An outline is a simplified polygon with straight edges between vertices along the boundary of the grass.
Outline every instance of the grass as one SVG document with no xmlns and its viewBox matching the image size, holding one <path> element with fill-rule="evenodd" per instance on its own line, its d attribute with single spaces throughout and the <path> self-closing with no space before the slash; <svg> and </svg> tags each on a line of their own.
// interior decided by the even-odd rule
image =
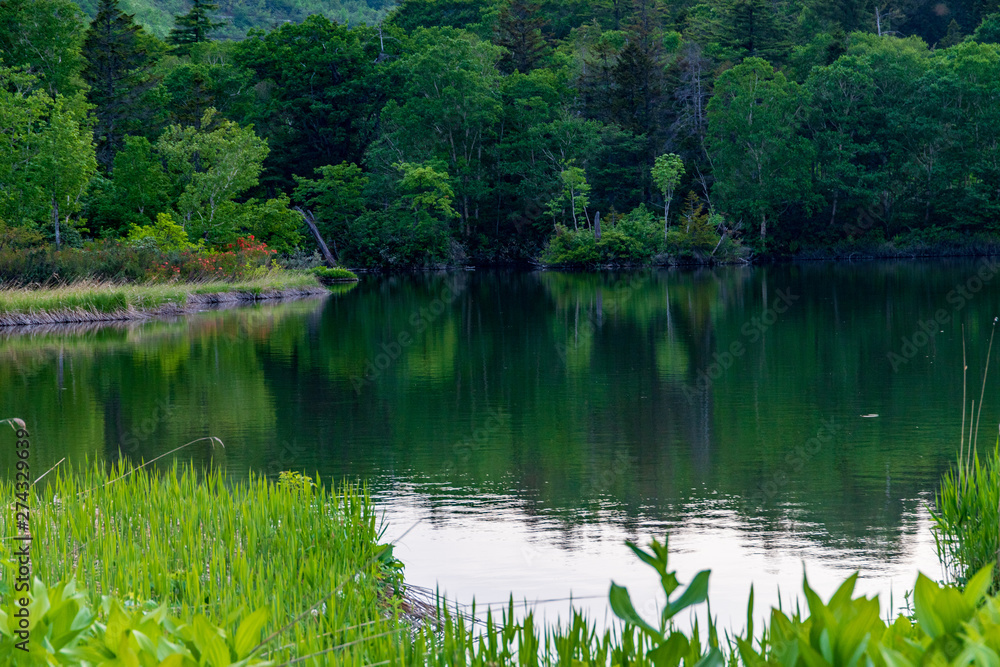
<svg viewBox="0 0 1000 667">
<path fill-rule="evenodd" d="M 121 464 L 105 468 L 91 465 L 75 472 L 60 469 L 32 490 L 33 575 L 52 583 L 75 577 L 76 587 L 87 590 L 90 604 L 98 608 L 102 596 L 110 596 L 128 610 L 152 611 L 161 605 L 180 620 L 201 616 L 214 626 L 228 626 L 234 617 L 266 609 L 265 636 L 281 631 L 261 654 L 288 659 L 391 631 L 394 603 L 386 591 L 394 575 L 380 557 L 386 548 L 379 545 L 380 529 L 374 510 L 364 491 L 350 486 L 331 491 L 307 478 L 292 475 L 277 484 L 253 475 L 243 480 L 225 480 L 219 471 L 200 473 L 191 468 L 174 467 L 162 474 Z M 6 568 L 0 583 L 0 597 L 6 606 L 11 600 L 11 569 Z M 369 647 L 342 648 L 345 664 L 359 663 Z M 14 535 L 13 511 L 0 514 L 0 535 Z M 0 482 L 0 497 L 14 501 L 13 481 Z M 395 642 L 384 649 L 394 651 Z"/>
<path fill-rule="evenodd" d="M 654 542 L 648 551 L 629 545 L 657 574 L 666 602 L 653 620 L 636 613 L 627 589 L 612 585 L 608 602 L 623 623 L 602 633 L 577 612 L 565 623 L 539 627 L 531 613 L 516 619 L 513 606 L 476 622 L 473 614 L 454 613 L 440 599 L 421 623 L 414 624 L 400 613 L 406 602 L 394 593 L 405 588 L 390 545 L 380 544 L 381 532 L 375 511 L 363 488 L 326 486 L 295 473 L 283 473 L 277 482 L 256 476 L 228 480 L 220 472 L 176 466 L 161 471 L 121 464 L 61 467 L 30 488 L 35 583 L 31 592 L 30 654 L 16 650 L 15 573 L 13 507 L 0 516 L 0 665 L 161 665 L 181 667 L 240 667 L 254 665 L 367 665 L 500 667 L 585 666 L 685 667 L 845 665 L 996 664 L 1000 648 L 1000 599 L 987 596 L 991 567 L 970 576 L 963 593 L 919 575 L 913 593 L 914 610 L 890 620 L 880 619 L 878 600 L 854 596 L 855 574 L 826 602 L 803 583 L 805 606 L 790 613 L 772 609 L 770 623 L 754 632 L 752 592 L 745 631 L 721 636 L 710 615 L 706 632 L 681 630 L 674 621 L 707 601 L 709 572 L 700 572 L 685 587 L 669 569 L 667 545 Z M 0 480 L 0 498 L 16 499 L 14 481 Z"/>
<path fill-rule="evenodd" d="M 325 284 L 329 284 L 341 282 L 356 282 L 359 280 L 356 274 L 348 269 L 341 267 L 327 267 L 323 266 L 313 268 L 312 273 Z"/>
<path fill-rule="evenodd" d="M 935 542 L 939 558 L 950 578 L 960 586 L 964 586 L 971 576 L 985 566 L 997 564 L 1000 541 L 1000 450 L 995 449 L 981 458 L 975 450 L 963 460 L 960 455 L 955 466 L 944 475 L 932 509 Z M 992 584 L 992 591 L 1000 591 L 1000 570 L 996 570 Z"/>
<path fill-rule="evenodd" d="M 232 282 L 217 281 L 191 282 L 153 282 L 132 284 L 87 280 L 54 287 L 10 287 L 0 290 L 0 324 L 21 324 L 82 321 L 106 319 L 123 319 L 164 308 L 184 308 L 195 303 L 231 300 L 252 300 L 274 295 L 321 290 L 318 280 L 308 272 L 272 271 L 249 279 Z"/>
</svg>

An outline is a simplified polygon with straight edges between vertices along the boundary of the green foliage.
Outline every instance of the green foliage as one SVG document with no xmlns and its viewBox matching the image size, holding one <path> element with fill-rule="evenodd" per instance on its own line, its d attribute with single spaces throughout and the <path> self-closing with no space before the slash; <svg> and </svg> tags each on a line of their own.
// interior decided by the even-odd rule
<svg viewBox="0 0 1000 667">
<path fill-rule="evenodd" d="M 586 214 L 586 208 L 589 203 L 590 186 L 587 181 L 584 170 L 573 165 L 561 170 L 559 175 L 562 187 L 561 191 L 546 204 L 555 225 L 566 223 L 566 211 L 568 207 L 574 230 L 579 230 L 578 216 L 582 216 L 586 225 L 589 227 L 589 219 Z"/>
<path fill-rule="evenodd" d="M 684 591 L 673 601 L 671 597 L 680 586 L 675 572 L 669 571 L 667 543 L 661 544 L 653 539 L 648 553 L 631 542 L 626 543 L 638 557 L 657 572 L 666 600 L 657 625 L 651 625 L 636 612 L 627 589 L 612 583 L 609 595 L 609 602 L 614 613 L 627 624 L 638 627 L 651 641 L 652 645 L 646 655 L 659 667 L 677 667 L 683 661 L 685 665 L 699 665 L 703 667 L 722 667 L 724 660 L 718 645 L 718 637 L 712 626 L 709 633 L 709 651 L 702 653 L 696 628 L 691 639 L 683 632 L 676 629 L 673 620 L 678 613 L 707 600 L 710 571 L 706 570 L 697 573 Z"/>
<path fill-rule="evenodd" d="M 80 75 L 84 64 L 81 52 L 84 36 L 85 27 L 79 7 L 69 0 L 4 0 L 0 5 L 0 51 L 4 67 L 19 66 L 38 77 L 38 85 L 44 88 L 52 97 L 59 93 L 68 97 L 80 92 L 84 85 Z"/>
<path fill-rule="evenodd" d="M 279 253 L 286 254 L 293 252 L 303 241 L 303 236 L 300 230 L 302 220 L 300 215 L 290 208 L 290 200 L 283 194 L 278 197 L 261 202 L 254 197 L 242 203 L 227 201 L 220 206 L 218 214 L 219 230 L 228 230 L 225 234 L 221 231 L 214 235 L 218 245 L 235 243 L 238 236 L 251 236 L 266 244 L 270 248 Z"/>
<path fill-rule="evenodd" d="M 184 221 L 185 228 L 190 237 L 203 237 L 211 243 L 220 244 L 230 241 L 234 231 L 232 217 L 217 217 L 220 207 L 257 184 L 263 161 L 268 153 L 267 141 L 256 136 L 252 128 L 244 128 L 231 121 L 221 120 L 211 130 L 171 125 L 157 140 L 155 148 L 167 165 L 167 171 L 177 195 L 176 206 Z M 215 109 L 208 109 L 202 120 L 202 128 L 213 127 Z"/>
<path fill-rule="evenodd" d="M 535 258 L 558 222 L 577 230 L 588 227 L 595 212 L 626 211 L 663 197 L 665 228 L 677 188 L 700 191 L 731 224 L 714 259 L 750 242 L 761 252 L 829 252 L 911 233 L 955 231 L 969 248 L 974 234 L 1000 234 L 1000 118 L 996 102 L 1000 75 L 996 2 L 900 3 L 878 7 L 860 0 L 781 2 L 738 0 L 627 3 L 616 0 L 405 0 L 390 13 L 391 0 L 160 0 L 80 0 L 91 26 L 69 0 L 4 0 L 0 5 L 0 135 L 0 216 L 14 227 L 30 227 L 78 246 L 91 236 L 116 238 L 167 210 L 179 213 L 187 232 L 220 247 L 249 232 L 284 252 L 298 245 L 283 196 L 310 210 L 338 256 L 405 257 L 408 264 Z M 449 175 L 449 209 L 428 209 L 428 184 L 401 183 L 396 164 L 424 165 Z M 396 216 L 404 209 L 412 216 L 430 215 L 444 238 L 421 257 Z M 701 244 L 673 235 L 669 251 L 699 256 Z M 118 178 L 115 156 L 126 151 L 136 173 Z M 156 36 L 166 36 L 175 15 L 174 54 Z M 387 234 L 379 251 L 374 229 Z M 95 151 L 101 174 L 95 174 L 90 154 Z M 257 212 L 270 221 L 253 225 Z"/>
<path fill-rule="evenodd" d="M 972 36 L 973 40 L 980 43 L 1000 44 L 1000 13 L 994 13 L 985 17 L 982 22 L 976 29 Z"/>
<path fill-rule="evenodd" d="M 296 176 L 297 187 L 294 192 L 294 199 L 315 213 L 320 231 L 325 238 L 343 239 L 352 220 L 356 219 L 364 210 L 364 190 L 370 180 L 356 164 L 344 162 L 338 165 L 329 165 L 316 169 L 319 179 L 308 179 Z"/>
<path fill-rule="evenodd" d="M 386 211 L 368 211 L 353 221 L 349 227 L 346 247 L 343 254 L 343 261 L 353 266 L 380 268 L 395 267 L 424 267 L 452 263 L 458 258 L 452 242 L 451 230 L 441 221 L 428 215 L 418 216 L 416 224 L 412 215 L 396 210 Z"/>
<path fill-rule="evenodd" d="M 454 193 L 451 187 L 448 173 L 425 164 L 398 163 L 393 166 L 402 172 L 400 180 L 401 200 L 404 206 L 413 212 L 415 225 L 419 225 L 422 220 L 434 218 L 445 223 L 460 216 L 452 207 Z"/>
<path fill-rule="evenodd" d="M 0 185 L 0 216 L 14 226 L 46 225 L 53 234 L 58 234 L 60 224 L 69 225 L 71 215 L 76 213 L 96 168 L 92 138 L 86 119 L 87 108 L 80 95 L 70 98 L 59 95 L 53 97 L 39 90 L 31 90 L 37 79 L 18 70 L 0 66 L 0 127 L 5 128 L 0 134 Z"/>
<path fill-rule="evenodd" d="M 955 466 L 944 475 L 932 509 L 935 542 L 939 559 L 951 578 L 960 585 L 966 585 L 977 572 L 996 563 L 1000 540 L 998 507 L 1000 503 L 1000 449 L 995 448 L 981 458 L 976 450 L 959 456 Z M 1000 569 L 989 585 L 994 592 L 1000 590 Z"/>
<path fill-rule="evenodd" d="M 0 635 L 9 640 L 0 644 L 0 655 L 12 666 L 43 664 L 52 665 L 163 664 L 167 662 L 178 667 L 194 667 L 207 664 L 239 667 L 271 664 L 250 653 L 260 640 L 261 630 L 268 617 L 267 609 L 263 608 L 245 616 L 237 626 L 238 612 L 231 621 L 233 629 L 227 630 L 212 623 L 202 614 L 195 615 L 191 623 L 184 623 L 171 616 L 165 603 L 152 610 L 126 609 L 118 599 L 107 595 L 102 598 L 98 614 L 92 609 L 86 592 L 76 590 L 74 579 L 49 588 L 35 578 L 31 598 L 41 617 L 32 630 L 32 640 L 26 653 L 12 648 L 10 612 L 0 611 Z"/>
<path fill-rule="evenodd" d="M 669 227 L 669 210 L 674 191 L 679 184 L 684 174 L 684 167 L 683 160 L 675 154 L 665 154 L 656 157 L 651 173 L 653 181 L 663 195 L 664 201 L 664 234 L 666 234 Z"/>
<path fill-rule="evenodd" d="M 124 242 L 137 247 L 152 248 L 162 252 L 186 250 L 196 248 L 195 244 L 191 243 L 186 232 L 169 214 L 160 212 L 153 224 L 140 226 L 132 225 Z"/>
<path fill-rule="evenodd" d="M 745 217 L 748 221 L 759 222 L 759 238 L 761 245 L 767 241 L 767 220 L 778 217 L 793 200 L 811 203 L 809 170 L 813 146 L 798 134 L 803 101 L 800 87 L 760 58 L 749 58 L 741 64 L 723 73 L 716 83 L 715 94 L 708 106 L 708 132 L 709 150 L 713 153 L 717 179 L 713 192 L 720 200 L 720 207 L 733 217 Z"/>
<path fill-rule="evenodd" d="M 320 266 L 312 269 L 311 272 L 325 283 L 336 282 L 354 282 L 358 281 L 357 275 L 348 269 L 341 267 L 332 267 Z"/>
<path fill-rule="evenodd" d="M 483 0 L 401 0 L 389 15 L 388 22 L 407 32 L 413 32 L 420 28 L 438 27 L 469 28 L 480 22 L 487 3 Z"/>
<path fill-rule="evenodd" d="M 541 260 L 546 264 L 568 266 L 582 266 L 587 267 L 644 264 L 654 256 L 650 249 L 640 241 L 615 228 L 603 230 L 601 239 L 596 239 L 593 231 L 584 229 L 576 231 L 566 229 L 558 224 L 556 233 L 550 240 L 541 256 Z"/>
<path fill-rule="evenodd" d="M 80 53 L 86 61 L 81 76 L 89 87 L 87 98 L 94 105 L 97 121 L 94 129 L 98 160 L 106 170 L 112 166 L 115 154 L 120 150 L 129 133 L 142 132 L 141 122 L 150 118 L 151 114 L 142 108 L 143 96 L 155 82 L 150 73 L 153 62 L 149 41 L 140 26 L 134 22 L 133 17 L 120 9 L 118 0 L 100 0 L 97 13 L 88 30 Z"/>
<path fill-rule="evenodd" d="M 256 101 L 246 118 L 260 135 L 267 138 L 272 152 L 268 160 L 269 180 L 282 187 L 293 187 L 293 174 L 309 174 L 320 167 L 348 162 L 360 163 L 366 146 L 373 138 L 379 112 L 386 99 L 384 66 L 379 61 L 398 55 L 401 35 L 385 29 L 381 35 L 364 28 L 351 29 L 321 16 L 310 16 L 300 24 L 284 24 L 267 33 L 256 31 L 235 46 L 233 54 L 234 65 L 247 68 L 255 79 L 245 90 L 255 87 Z"/>
<path fill-rule="evenodd" d="M 192 0 L 192 5 L 190 11 L 183 15 L 175 15 L 174 20 L 174 26 L 166 37 L 166 41 L 174 46 L 174 51 L 181 55 L 186 55 L 194 45 L 209 41 L 211 34 L 221 28 L 225 23 L 221 21 L 214 21 L 210 14 L 218 10 L 218 4 L 205 0 Z"/>
<path fill-rule="evenodd" d="M 681 213 L 678 226 L 666 235 L 666 241 L 668 250 L 687 256 L 702 254 L 713 251 L 720 242 L 719 234 L 715 231 L 720 221 L 719 216 L 713 215 L 704 210 L 704 206 L 695 193 L 691 191 L 685 201 L 685 206 Z"/>
<path fill-rule="evenodd" d="M 657 217 L 653 212 L 646 208 L 645 203 L 640 205 L 614 222 L 614 230 L 637 241 L 640 245 L 645 256 L 651 257 L 660 253 L 663 249 L 664 237 L 659 225 Z"/>
</svg>

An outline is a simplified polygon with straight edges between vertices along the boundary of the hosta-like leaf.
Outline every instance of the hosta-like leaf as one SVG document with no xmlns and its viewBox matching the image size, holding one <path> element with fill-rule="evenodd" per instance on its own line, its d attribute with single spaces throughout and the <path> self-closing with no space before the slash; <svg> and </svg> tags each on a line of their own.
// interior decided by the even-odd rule
<svg viewBox="0 0 1000 667">
<path fill-rule="evenodd" d="M 262 608 L 253 612 L 242 621 L 235 635 L 234 646 L 238 659 L 244 659 L 259 641 L 260 633 L 268 617 L 268 612 L 266 608 Z"/>
<path fill-rule="evenodd" d="M 609 595 L 609 602 L 613 612 L 622 620 L 639 628 L 653 638 L 662 640 L 662 636 L 657 629 L 653 627 L 640 617 L 634 608 L 627 589 L 616 584 L 612 583 Z"/>
</svg>

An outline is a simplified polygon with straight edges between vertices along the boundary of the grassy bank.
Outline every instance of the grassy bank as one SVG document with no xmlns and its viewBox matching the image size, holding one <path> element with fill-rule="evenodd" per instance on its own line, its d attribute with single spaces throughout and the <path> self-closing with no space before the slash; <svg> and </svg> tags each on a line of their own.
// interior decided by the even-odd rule
<svg viewBox="0 0 1000 667">
<path fill-rule="evenodd" d="M 296 271 L 269 271 L 257 276 L 231 281 L 220 280 L 125 283 L 85 280 L 66 285 L 46 287 L 10 287 L 0 290 L 0 326 L 15 325 L 135 319 L 163 313 L 176 313 L 213 303 L 251 301 L 326 292 L 314 274 Z"/>
<path fill-rule="evenodd" d="M 82 657 L 96 651 L 130 665 L 129 652 L 142 655 L 142 639 L 136 632 L 157 634 L 165 641 L 154 664 L 188 641 L 195 655 L 218 655 L 210 660 L 161 664 L 226 664 L 247 656 L 262 638 L 278 633 L 253 654 L 280 662 L 340 646 L 337 663 L 362 663 L 370 650 L 389 658 L 398 642 L 362 646 L 349 643 L 371 637 L 391 637 L 398 569 L 392 567 L 391 550 L 379 544 L 380 531 L 373 506 L 363 492 L 349 487 L 331 491 L 306 478 L 290 474 L 276 484 L 256 477 L 226 481 L 217 471 L 203 474 L 176 468 L 161 474 L 119 466 L 104 469 L 93 466 L 77 472 L 58 471 L 33 489 L 30 503 L 34 576 L 53 585 L 46 591 L 36 586 L 33 596 L 47 595 L 52 609 L 47 613 L 39 602 L 33 608 L 32 661 L 17 662 L 18 651 L 11 651 L 9 637 L 0 638 L 0 664 L 89 664 Z M 0 551 L 4 565 L 0 588 L 2 635 L 14 613 L 12 541 L 2 541 Z M 16 535 L 12 507 L 5 507 L 0 520 L 4 537 Z M 5 503 L 15 501 L 14 483 L 3 481 L 0 490 Z M 241 639 L 238 628 L 248 622 Z"/>
<path fill-rule="evenodd" d="M 685 632 L 676 624 L 707 601 L 710 572 L 701 572 L 683 586 L 669 567 L 667 546 L 654 542 L 648 550 L 631 545 L 637 556 L 653 569 L 667 601 L 656 618 L 645 618 L 634 609 L 628 591 L 612 584 L 608 601 L 622 624 L 602 633 L 577 613 L 562 625 L 538 627 L 532 614 L 515 621 L 513 610 L 476 622 L 439 604 L 416 624 L 406 614 L 406 588 L 389 544 L 384 544 L 374 508 L 364 492 L 352 487 L 330 489 L 295 473 L 283 473 L 278 482 L 255 477 L 228 480 L 219 473 L 176 467 L 163 471 L 94 465 L 75 471 L 63 466 L 26 492 L 31 516 L 34 585 L 29 593 L 16 592 L 17 563 L 13 503 L 19 501 L 13 481 L 0 481 L 0 495 L 8 504 L 0 520 L 0 665 L 160 665 L 168 667 L 268 665 L 468 665 L 472 666 L 605 665 L 672 667 L 873 665 L 880 666 L 998 664 L 1000 652 L 1000 599 L 989 597 L 990 566 L 968 578 L 963 592 L 918 576 L 910 610 L 889 622 L 881 619 L 878 600 L 854 596 L 855 574 L 826 602 L 803 583 L 805 605 L 793 613 L 772 609 L 767 626 L 754 629 L 752 594 L 745 629 L 722 632 L 713 625 Z M 29 652 L 18 651 L 18 596 L 30 601 Z"/>
</svg>

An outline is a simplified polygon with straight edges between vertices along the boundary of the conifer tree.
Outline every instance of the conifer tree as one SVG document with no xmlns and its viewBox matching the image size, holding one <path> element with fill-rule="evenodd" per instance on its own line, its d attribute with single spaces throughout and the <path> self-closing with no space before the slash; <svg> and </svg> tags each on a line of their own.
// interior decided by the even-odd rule
<svg viewBox="0 0 1000 667">
<path fill-rule="evenodd" d="M 175 15 L 175 25 L 167 37 L 167 42 L 175 46 L 175 52 L 186 55 L 194 44 L 209 41 L 211 34 L 226 23 L 212 20 L 210 13 L 218 10 L 218 4 L 204 0 L 193 0 L 192 8 L 186 15 Z"/>
<path fill-rule="evenodd" d="M 119 0 L 100 0 L 97 13 L 87 33 L 82 51 L 86 61 L 82 74 L 85 82 L 89 85 L 88 98 L 94 104 L 97 121 L 94 129 L 99 163 L 109 170 L 128 130 L 141 122 L 143 115 L 137 107 L 138 99 L 156 83 L 148 73 L 154 61 L 143 42 L 143 30 L 134 20 L 134 16 L 124 13 L 118 6 Z"/>
<path fill-rule="evenodd" d="M 541 8 L 539 4 L 523 0 L 510 0 L 502 6 L 498 17 L 494 43 L 510 52 L 502 58 L 499 64 L 500 70 L 507 74 L 517 71 L 525 73 L 536 67 L 549 51 L 549 47 L 541 33 L 541 29 L 545 23 L 544 19 L 540 19 Z"/>
</svg>

